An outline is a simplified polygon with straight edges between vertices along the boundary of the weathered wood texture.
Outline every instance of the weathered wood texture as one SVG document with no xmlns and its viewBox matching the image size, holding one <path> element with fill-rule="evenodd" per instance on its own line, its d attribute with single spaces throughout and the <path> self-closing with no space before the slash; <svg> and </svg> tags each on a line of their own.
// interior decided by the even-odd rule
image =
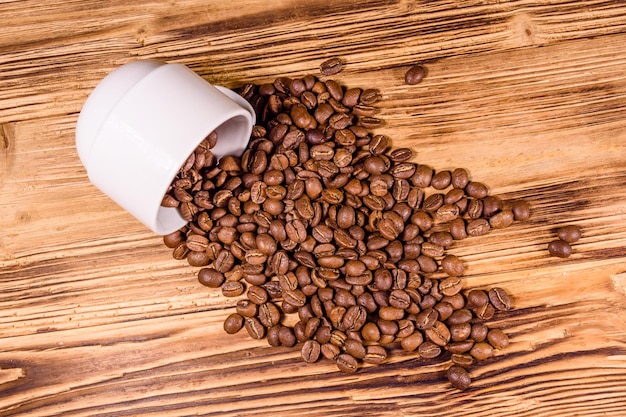
<svg viewBox="0 0 626 417">
<path fill-rule="evenodd" d="M 313 1 L 188 1 L 3 0 L 0 6 L 0 416 L 174 416 L 189 415 L 528 416 L 622 416 L 626 415 L 626 26 L 626 6 L 623 1 L 581 0 L 533 1 Z M 441 169 L 463 166 L 500 196 L 528 198 L 535 210 L 531 221 L 457 243 L 452 250 L 468 263 L 466 287 L 500 285 L 514 295 L 515 310 L 497 320 L 512 337 L 511 347 L 472 370 L 475 385 L 465 393 L 451 389 L 443 374 L 446 363 L 424 361 L 396 351 L 388 363 L 344 376 L 330 363 L 303 364 L 296 349 L 271 348 L 244 335 L 225 336 L 221 325 L 235 302 L 198 285 L 194 269 L 174 259 L 160 241 L 91 185 L 74 149 L 74 125 L 83 102 L 100 79 L 117 66 L 144 57 L 185 63 L 209 80 L 229 87 L 316 72 L 321 60 L 341 55 L 347 66 L 334 78 L 349 86 L 379 88 L 384 97 L 381 114 L 388 124 L 381 130 L 399 144 L 417 149 L 416 161 Z M 569 260 L 548 257 L 546 246 L 556 226 L 575 223 L 585 232 Z M 409 65 L 426 61 L 429 73 L 422 85 L 405 86 L 402 78 Z"/>
</svg>

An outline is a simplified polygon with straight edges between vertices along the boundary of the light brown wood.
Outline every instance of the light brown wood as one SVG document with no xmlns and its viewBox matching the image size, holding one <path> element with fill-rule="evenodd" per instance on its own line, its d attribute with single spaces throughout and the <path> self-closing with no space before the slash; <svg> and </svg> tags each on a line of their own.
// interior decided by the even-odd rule
<svg viewBox="0 0 626 417">
<path fill-rule="evenodd" d="M 333 1 L 164 1 L 26 0 L 0 2 L 0 343 L 0 416 L 180 416 L 184 415 L 377 416 L 624 416 L 626 412 L 626 58 L 626 6 L 620 1 Z M 385 365 L 365 367 L 353 375 L 341 374 L 331 363 L 303 364 L 297 349 L 274 348 L 241 334 L 225 335 L 221 324 L 236 302 L 199 285 L 194 268 L 174 259 L 162 242 L 90 184 L 74 148 L 74 125 L 84 100 L 100 79 L 117 66 L 145 57 L 184 63 L 212 82 L 231 87 L 318 72 L 319 63 L 333 55 L 345 59 L 345 69 L 333 78 L 348 86 L 377 88 L 382 92 L 381 113 L 387 124 L 379 130 L 393 138 L 395 146 L 410 146 L 417 151 L 416 161 L 441 169 L 463 167 L 503 198 L 527 198 L 534 208 L 532 220 L 457 243 L 451 249 L 468 263 L 467 288 L 500 285 L 513 295 L 515 309 L 495 322 L 513 337 L 510 347 L 472 370 L 473 387 L 464 393 L 452 389 L 445 379 L 446 363 L 421 361 L 415 354 L 395 352 Z M 546 248 L 556 226 L 578 223 L 585 234 L 568 260 L 549 257 Z M 402 81 L 405 71 L 415 62 L 425 62 L 429 73 L 420 85 L 408 86 Z"/>
</svg>

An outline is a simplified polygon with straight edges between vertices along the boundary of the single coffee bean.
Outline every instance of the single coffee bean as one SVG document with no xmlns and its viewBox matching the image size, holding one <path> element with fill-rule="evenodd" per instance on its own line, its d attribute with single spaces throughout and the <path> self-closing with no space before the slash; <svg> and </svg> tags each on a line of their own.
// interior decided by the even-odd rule
<svg viewBox="0 0 626 417">
<path fill-rule="evenodd" d="M 423 343 L 424 339 L 423 335 L 420 331 L 416 331 L 409 336 L 405 337 L 401 340 L 401 346 L 405 351 L 410 352 L 417 350 Z"/>
<path fill-rule="evenodd" d="M 320 64 L 320 70 L 321 74 L 326 76 L 333 75 L 339 73 L 342 69 L 343 64 L 341 58 L 337 57 L 333 57 L 325 61 Z"/>
<path fill-rule="evenodd" d="M 450 325 L 451 341 L 456 342 L 467 340 L 470 336 L 471 332 L 471 325 L 468 321 L 464 323 L 452 324 Z"/>
<path fill-rule="evenodd" d="M 455 354 L 462 354 L 470 351 L 474 345 L 474 341 L 470 340 L 463 340 L 461 341 L 454 341 L 446 346 L 446 348 L 450 353 Z"/>
<path fill-rule="evenodd" d="M 473 357 L 471 355 L 467 354 L 457 353 L 453 353 L 450 358 L 452 363 L 456 365 L 460 366 L 464 368 L 468 368 L 469 367 L 475 362 Z"/>
<path fill-rule="evenodd" d="M 441 266 L 444 272 L 451 277 L 459 277 L 464 275 L 465 271 L 464 263 L 455 255 L 446 255 L 441 261 Z M 448 295 L 453 295 L 452 293 Z"/>
<path fill-rule="evenodd" d="M 415 65 L 410 67 L 405 74 L 405 83 L 409 85 L 414 85 L 420 83 L 426 75 L 426 69 L 421 65 Z"/>
<path fill-rule="evenodd" d="M 379 345 L 371 345 L 367 346 L 365 356 L 362 358 L 364 363 L 377 364 L 383 363 L 387 359 L 387 350 L 383 347 Z"/>
<path fill-rule="evenodd" d="M 579 240 L 582 234 L 580 227 L 575 225 L 569 225 L 561 227 L 557 230 L 557 237 L 561 240 L 566 242 L 569 244 L 573 243 Z"/>
<path fill-rule="evenodd" d="M 461 168 L 456 168 L 458 169 L 453 170 L 451 176 L 451 185 L 456 189 L 464 189 L 469 182 L 469 174 L 465 169 Z"/>
<path fill-rule="evenodd" d="M 297 342 L 293 328 L 286 326 L 282 326 L 279 330 L 278 335 L 280 342 L 283 346 L 291 347 L 295 345 Z"/>
<path fill-rule="evenodd" d="M 492 329 L 488 331 L 487 338 L 488 342 L 496 349 L 501 349 L 506 348 L 509 344 L 509 337 L 502 330 L 498 329 Z"/>
<path fill-rule="evenodd" d="M 480 236 L 485 234 L 489 232 L 490 228 L 490 225 L 487 219 L 479 218 L 481 219 L 476 219 L 469 222 L 466 227 L 467 234 L 471 236 Z"/>
<path fill-rule="evenodd" d="M 448 380 L 452 386 L 460 390 L 465 390 L 469 388 L 471 384 L 471 378 L 468 372 L 462 367 L 457 365 L 453 365 L 447 370 L 446 375 Z"/>
<path fill-rule="evenodd" d="M 466 185 L 465 190 L 468 196 L 475 198 L 480 199 L 487 197 L 488 193 L 488 189 L 483 183 L 471 181 Z"/>
<path fill-rule="evenodd" d="M 224 283 L 225 279 L 224 274 L 215 270 L 214 268 L 202 268 L 198 273 L 198 279 L 201 284 L 208 287 L 213 288 L 218 288 Z"/>
<path fill-rule="evenodd" d="M 568 258 L 572 253 L 572 248 L 570 244 L 563 240 L 560 239 L 552 241 L 548 244 L 548 250 L 550 255 L 562 258 Z"/>
<path fill-rule="evenodd" d="M 244 326 L 249 335 L 254 339 L 261 339 L 265 336 L 265 332 L 266 332 L 265 328 L 258 319 L 251 317 L 245 317 L 244 320 Z"/>
<path fill-rule="evenodd" d="M 434 343 L 440 346 L 446 346 L 450 340 L 451 336 L 448 327 L 443 323 L 437 320 L 431 328 L 424 330 L 424 332 L 427 338 Z"/>
<path fill-rule="evenodd" d="M 508 311 L 511 307 L 511 301 L 507 293 L 503 289 L 498 287 L 493 287 L 495 288 L 490 289 L 488 294 L 489 298 L 495 309 L 503 311 Z"/>
<path fill-rule="evenodd" d="M 249 300 L 239 300 L 236 305 L 236 310 L 239 315 L 246 317 L 253 317 L 257 315 L 258 311 L 258 305 L 254 303 Z"/>
<path fill-rule="evenodd" d="M 237 297 L 243 294 L 245 290 L 245 286 L 241 282 L 235 281 L 226 281 L 222 286 L 222 294 L 227 297 Z"/>
<path fill-rule="evenodd" d="M 422 358 L 429 359 L 433 359 L 439 356 L 442 352 L 441 347 L 430 341 L 424 341 L 418 348 L 418 353 Z"/>
<path fill-rule="evenodd" d="M 467 301 L 468 308 L 481 307 L 489 303 L 489 297 L 486 291 L 473 289 L 468 292 L 466 297 Z"/>
<path fill-rule="evenodd" d="M 531 214 L 531 209 L 530 205 L 527 201 L 523 200 L 517 200 L 512 202 L 511 206 L 512 212 L 513 210 L 515 220 L 520 221 L 524 221 L 529 219 Z"/>
<path fill-rule="evenodd" d="M 223 327 L 226 333 L 230 334 L 234 334 L 240 331 L 243 327 L 244 323 L 244 317 L 237 313 L 233 313 L 228 316 L 224 322 Z"/>
<path fill-rule="evenodd" d="M 489 220 L 490 227 L 494 229 L 504 228 L 508 227 L 513 223 L 514 219 L 514 213 L 510 210 L 504 210 L 499 212 L 492 216 Z"/>
<path fill-rule="evenodd" d="M 363 359 L 366 355 L 366 349 L 362 342 L 358 340 L 352 338 L 348 338 L 344 345 L 344 349 L 346 353 L 352 356 L 357 359 Z"/>
<path fill-rule="evenodd" d="M 345 373 L 353 373 L 357 371 L 358 367 L 358 362 L 356 358 L 347 353 L 342 353 L 337 356 L 336 360 L 336 364 L 339 370 Z"/>
<path fill-rule="evenodd" d="M 456 277 L 450 277 L 443 280 L 439 283 L 439 288 L 442 293 L 446 296 L 451 296 L 456 294 L 460 292 L 462 288 L 463 284 L 462 285 L 462 280 Z"/>
<path fill-rule="evenodd" d="M 331 343 L 328 342 L 321 345 L 321 353 L 326 359 L 335 360 L 337 359 L 341 352 L 341 349 L 337 346 Z"/>
<path fill-rule="evenodd" d="M 482 342 L 487 339 L 486 338 L 488 334 L 489 329 L 484 324 L 478 323 L 473 323 L 471 331 L 470 338 L 476 342 Z"/>
<path fill-rule="evenodd" d="M 480 342 L 475 344 L 470 351 L 471 356 L 478 360 L 485 360 L 491 358 L 493 355 L 493 347 L 489 344 L 484 342 Z"/>
<path fill-rule="evenodd" d="M 308 340 L 304 342 L 301 351 L 301 356 L 304 361 L 310 363 L 316 362 L 319 358 L 321 353 L 321 347 L 320 343 L 314 340 Z"/>
</svg>

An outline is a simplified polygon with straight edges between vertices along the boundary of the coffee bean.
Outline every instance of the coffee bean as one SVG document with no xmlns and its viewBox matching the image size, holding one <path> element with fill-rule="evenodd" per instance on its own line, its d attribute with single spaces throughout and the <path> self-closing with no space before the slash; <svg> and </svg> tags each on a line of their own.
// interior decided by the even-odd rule
<svg viewBox="0 0 626 417">
<path fill-rule="evenodd" d="M 431 341 L 439 346 L 446 346 L 450 340 L 451 336 L 448 327 L 443 323 L 437 320 L 432 327 L 428 329 L 424 330 L 425 336 Z"/>
<path fill-rule="evenodd" d="M 527 201 L 521 200 L 517 200 L 512 202 L 511 207 L 514 215 L 515 220 L 520 221 L 524 221 L 530 219 L 531 209 L 530 205 Z"/>
<path fill-rule="evenodd" d="M 456 277 L 463 276 L 465 272 L 464 264 L 457 256 L 453 255 L 446 255 L 441 261 L 441 266 L 444 272 L 451 277 Z M 453 295 L 452 293 L 448 295 Z"/>
<path fill-rule="evenodd" d="M 442 280 L 439 285 L 440 290 L 444 295 L 449 296 L 455 295 L 461 291 L 463 285 L 461 279 L 454 276 L 449 278 Z"/>
<path fill-rule="evenodd" d="M 561 227 L 557 230 L 557 237 L 561 240 L 570 244 L 575 242 L 579 240 L 582 234 L 580 227 L 575 225 L 569 225 Z M 559 251 L 562 252 L 564 251 Z"/>
<path fill-rule="evenodd" d="M 409 85 L 414 85 L 420 83 L 426 75 L 426 69 L 421 65 L 415 65 L 410 67 L 405 74 L 405 83 Z"/>
<path fill-rule="evenodd" d="M 495 288 L 490 289 L 488 294 L 489 298 L 495 309 L 503 311 L 508 311 L 511 307 L 511 302 L 509 297 L 507 293 L 502 289 L 498 287 L 493 287 Z"/>
<path fill-rule="evenodd" d="M 356 358 L 347 353 L 341 353 L 336 358 L 336 364 L 339 370 L 345 373 L 353 373 L 357 371 L 358 367 L 358 362 Z"/>
<path fill-rule="evenodd" d="M 483 360 L 491 358 L 493 355 L 493 347 L 489 344 L 484 342 L 480 342 L 475 344 L 470 351 L 471 356 L 478 360 Z"/>
<path fill-rule="evenodd" d="M 241 315 L 236 313 L 233 313 L 228 316 L 224 322 L 223 327 L 226 333 L 231 334 L 235 334 L 243 328 L 244 323 L 244 319 Z"/>
<path fill-rule="evenodd" d="M 447 370 L 446 375 L 449 382 L 456 388 L 460 390 L 465 390 L 469 388 L 471 384 L 471 378 L 468 372 L 462 367 L 457 365 L 453 365 Z"/>
<path fill-rule="evenodd" d="M 213 268 L 202 268 L 198 273 L 198 279 L 201 284 L 211 288 L 218 288 L 224 283 L 225 279 L 223 273 L 217 271 Z"/>
<path fill-rule="evenodd" d="M 494 348 L 498 349 L 502 349 L 506 348 L 509 344 L 509 338 L 502 330 L 498 329 L 490 329 L 487 334 L 487 340 Z"/>
<path fill-rule="evenodd" d="M 316 362 L 319 358 L 321 353 L 321 347 L 320 343 L 314 340 L 308 340 L 304 342 L 301 350 L 301 354 L 302 358 L 305 362 L 310 363 Z"/>
<path fill-rule="evenodd" d="M 327 76 L 336 74 L 340 72 L 342 68 L 342 62 L 341 58 L 334 57 L 325 61 L 320 64 L 320 71 L 322 74 Z"/>
<path fill-rule="evenodd" d="M 229 297 L 237 297 L 243 294 L 245 290 L 245 286 L 241 282 L 235 281 L 226 281 L 222 286 L 222 292 L 224 296 Z"/>
<path fill-rule="evenodd" d="M 244 326 L 249 335 L 254 339 L 261 339 L 265 336 L 265 332 L 266 332 L 265 328 L 258 319 L 251 317 L 245 317 L 244 320 Z"/>
<path fill-rule="evenodd" d="M 373 364 L 378 364 L 382 363 L 386 360 L 387 356 L 387 352 L 385 348 L 381 346 L 377 345 L 371 345 L 367 346 L 365 355 L 363 358 L 363 362 Z"/>
<path fill-rule="evenodd" d="M 570 244 L 563 240 L 560 239 L 552 241 L 548 244 L 548 250 L 550 255 L 562 258 L 568 258 L 572 253 L 572 248 Z"/>
</svg>

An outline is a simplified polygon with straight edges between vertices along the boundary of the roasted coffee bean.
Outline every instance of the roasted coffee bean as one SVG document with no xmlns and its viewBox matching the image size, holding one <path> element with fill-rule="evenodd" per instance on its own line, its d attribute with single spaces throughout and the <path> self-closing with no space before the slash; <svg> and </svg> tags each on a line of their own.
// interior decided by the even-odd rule
<svg viewBox="0 0 626 417">
<path fill-rule="evenodd" d="M 464 264 L 457 256 L 453 255 L 445 255 L 441 261 L 441 266 L 444 272 L 451 277 L 459 277 L 464 275 L 465 269 Z M 448 295 L 453 295 L 452 293 Z"/>
<path fill-rule="evenodd" d="M 243 294 L 245 290 L 245 286 L 241 282 L 235 281 L 226 281 L 222 286 L 222 292 L 224 296 L 229 297 L 237 297 Z"/>
<path fill-rule="evenodd" d="M 358 362 L 356 358 L 351 355 L 347 353 L 342 353 L 337 356 L 336 360 L 336 364 L 339 370 L 345 373 L 353 373 L 357 371 L 358 367 Z"/>
<path fill-rule="evenodd" d="M 310 363 L 316 362 L 319 358 L 321 353 L 321 347 L 320 343 L 314 340 L 308 340 L 304 342 L 301 350 L 301 354 L 302 358 L 305 362 Z"/>
<path fill-rule="evenodd" d="M 582 232 L 580 227 L 575 225 L 569 225 L 561 227 L 557 230 L 557 237 L 561 240 L 569 244 L 577 242 L 581 238 Z M 560 252 L 564 253 L 562 250 Z"/>
<path fill-rule="evenodd" d="M 451 296 L 456 294 L 460 292 L 462 288 L 462 280 L 454 276 L 451 277 L 443 280 L 439 284 L 439 288 L 442 293 L 446 296 Z"/>
<path fill-rule="evenodd" d="M 478 290 L 474 289 L 469 291 L 466 296 L 469 309 L 470 308 L 481 307 L 489 303 L 489 297 L 486 292 L 482 290 Z"/>
<path fill-rule="evenodd" d="M 502 289 L 498 287 L 490 288 L 488 295 L 491 302 L 495 309 L 503 311 L 508 311 L 511 307 L 511 302 L 510 298 L 506 292 Z"/>
<path fill-rule="evenodd" d="M 439 356 L 442 352 L 441 347 L 429 341 L 424 341 L 418 348 L 418 353 L 422 358 L 429 359 L 433 359 Z"/>
<path fill-rule="evenodd" d="M 237 313 L 233 313 L 228 316 L 224 322 L 223 327 L 225 332 L 229 334 L 234 334 L 238 332 L 243 328 L 244 324 L 244 317 Z"/>
<path fill-rule="evenodd" d="M 244 320 L 244 326 L 249 335 L 254 339 L 261 339 L 266 335 L 266 330 L 259 320 L 253 317 L 245 317 Z"/>
<path fill-rule="evenodd" d="M 489 329 L 484 324 L 478 323 L 473 323 L 471 331 L 470 338 L 476 342 L 480 342 L 484 341 L 487 337 Z"/>
<path fill-rule="evenodd" d="M 297 342 L 293 328 L 286 326 L 282 326 L 279 330 L 278 335 L 280 342 L 283 346 L 291 347 L 295 345 Z"/>
<path fill-rule="evenodd" d="M 484 342 L 480 342 L 475 344 L 470 351 L 471 356 L 478 360 L 483 360 L 491 358 L 493 355 L 493 347 L 489 344 Z"/>
<path fill-rule="evenodd" d="M 514 214 L 515 220 L 520 221 L 524 221 L 530 219 L 531 209 L 530 205 L 527 201 L 521 200 L 516 200 L 511 203 L 511 208 Z"/>
<path fill-rule="evenodd" d="M 341 348 L 331 343 L 328 342 L 321 345 L 321 353 L 326 359 L 335 360 L 337 359 L 341 352 Z"/>
<path fill-rule="evenodd" d="M 404 79 L 406 84 L 410 85 L 414 85 L 420 83 L 426 75 L 426 68 L 421 65 L 414 65 L 408 69 L 405 75 Z"/>
<path fill-rule="evenodd" d="M 367 346 L 365 356 L 362 358 L 365 363 L 375 364 L 379 364 L 384 362 L 387 358 L 387 351 L 384 347 L 377 345 L 371 345 Z"/>
<path fill-rule="evenodd" d="M 493 215 L 489 220 L 490 227 L 494 229 L 504 228 L 508 227 L 513 223 L 514 219 L 514 213 L 510 210 L 503 210 Z"/>
<path fill-rule="evenodd" d="M 237 301 L 236 309 L 237 313 L 245 317 L 253 317 L 257 315 L 258 311 L 258 305 L 254 303 L 249 300 L 243 300 Z"/>
<path fill-rule="evenodd" d="M 455 354 L 462 354 L 466 353 L 470 351 L 474 345 L 474 340 L 463 340 L 461 341 L 454 341 L 446 346 L 446 348 L 450 353 Z"/>
<path fill-rule="evenodd" d="M 420 331 L 416 331 L 409 336 L 405 337 L 401 340 L 401 347 L 406 351 L 411 352 L 416 350 L 423 344 L 424 338 Z"/>
<path fill-rule="evenodd" d="M 224 283 L 225 279 L 224 274 L 215 270 L 214 268 L 202 268 L 198 273 L 198 279 L 201 284 L 208 287 L 213 288 L 218 288 Z"/>
<path fill-rule="evenodd" d="M 453 365 L 447 370 L 446 375 L 448 380 L 452 386 L 460 390 L 465 390 L 469 388 L 471 384 L 471 378 L 468 372 L 462 367 L 458 365 Z"/>
<path fill-rule="evenodd" d="M 340 72 L 342 68 L 342 62 L 341 58 L 337 57 L 333 57 L 325 61 L 320 64 L 320 70 L 321 74 L 327 76 L 336 74 Z"/>
<path fill-rule="evenodd" d="M 424 332 L 427 338 L 434 343 L 442 347 L 447 345 L 451 337 L 450 332 L 447 326 L 443 323 L 437 320 L 432 327 L 424 330 Z"/>
<path fill-rule="evenodd" d="M 451 336 L 451 341 L 456 342 L 467 340 L 470 336 L 471 332 L 471 324 L 468 322 L 464 322 L 466 323 L 451 324 L 449 329 Z"/>
<path fill-rule="evenodd" d="M 281 318 L 280 312 L 277 306 L 271 302 L 267 302 L 258 306 L 258 318 L 261 323 L 266 327 L 271 327 L 279 323 Z"/>
<path fill-rule="evenodd" d="M 497 349 L 502 349 L 506 348 L 509 344 L 509 337 L 502 330 L 498 329 L 490 329 L 487 334 L 487 339 L 490 345 Z"/>
<path fill-rule="evenodd" d="M 551 255 L 556 257 L 565 258 L 569 257 L 573 253 L 571 245 L 567 242 L 560 239 L 551 241 L 548 245 L 548 250 Z"/>
<path fill-rule="evenodd" d="M 470 221 L 466 226 L 466 230 L 468 235 L 473 236 L 480 236 L 485 234 L 489 232 L 490 228 L 490 225 L 487 219 L 480 218 Z"/>
</svg>

